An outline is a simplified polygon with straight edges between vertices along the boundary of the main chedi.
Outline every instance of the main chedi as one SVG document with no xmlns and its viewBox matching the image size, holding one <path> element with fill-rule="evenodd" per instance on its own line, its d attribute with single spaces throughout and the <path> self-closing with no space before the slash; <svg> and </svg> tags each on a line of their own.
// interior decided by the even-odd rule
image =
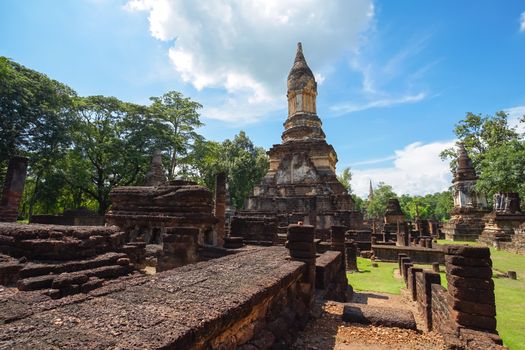
<svg viewBox="0 0 525 350">
<path fill-rule="evenodd" d="M 448 223 L 444 224 L 443 229 L 447 239 L 456 240 L 476 241 L 483 230 L 484 226 L 483 216 L 489 212 L 486 197 L 482 194 L 476 191 L 475 186 L 478 178 L 471 161 L 463 144 L 459 142 L 458 151 L 457 168 L 453 180 L 453 187 L 454 207 L 451 213 L 451 218 Z"/>
<path fill-rule="evenodd" d="M 357 218 L 359 213 L 354 211 L 354 202 L 336 176 L 337 155 L 333 147 L 326 142 L 321 121 L 316 112 L 317 83 L 311 70 L 308 66 L 303 54 L 301 43 L 298 43 L 295 60 L 287 80 L 288 116 L 284 124 L 285 129 L 282 135 L 282 143 L 273 146 L 267 153 L 269 157 L 269 170 L 261 184 L 254 189 L 253 195 L 248 198 L 244 210 L 239 211 L 232 221 L 231 234 L 242 236 L 248 241 L 276 241 L 277 229 L 299 221 L 315 226 L 317 237 L 326 238 L 329 234 L 330 227 L 334 225 L 343 225 L 349 227 L 354 214 Z"/>
</svg>

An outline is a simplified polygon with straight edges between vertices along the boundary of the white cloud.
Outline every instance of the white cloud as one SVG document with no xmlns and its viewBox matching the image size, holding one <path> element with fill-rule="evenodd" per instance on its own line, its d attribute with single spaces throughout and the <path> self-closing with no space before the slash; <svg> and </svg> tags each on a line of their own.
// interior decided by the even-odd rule
<svg viewBox="0 0 525 350">
<path fill-rule="evenodd" d="M 418 102 L 422 100 L 427 96 L 422 92 L 415 95 L 407 95 L 394 98 L 388 98 L 372 100 L 372 101 L 359 104 L 360 103 L 348 103 L 338 104 L 330 108 L 337 114 L 341 114 L 354 112 L 374 108 L 384 107 L 388 107 L 401 104 L 414 103 Z"/>
<path fill-rule="evenodd" d="M 395 150 L 393 165 L 388 167 L 374 168 L 365 170 L 357 168 L 352 168 L 352 188 L 357 195 L 364 197 L 368 196 L 369 186 L 369 182 L 371 179 L 375 187 L 380 181 L 392 186 L 394 191 L 399 195 L 405 194 L 422 195 L 446 190 L 450 187 L 452 176 L 447 162 L 440 159 L 439 154 L 442 150 L 451 147 L 455 145 L 455 141 L 444 141 L 442 142 L 423 143 L 419 142 L 410 144 L 400 150 Z"/>
<path fill-rule="evenodd" d="M 285 106 L 286 76 L 292 64 L 296 42 L 302 41 L 308 62 L 314 71 L 321 71 L 346 52 L 357 49 L 360 33 L 368 28 L 374 13 L 372 0 L 334 0 L 321 3 L 315 0 L 239 0 L 235 1 L 221 0 L 195 1 L 183 0 L 130 0 L 124 7 L 130 11 L 147 11 L 149 15 L 150 31 L 152 36 L 162 41 L 175 41 L 169 52 L 169 57 L 183 81 L 191 84 L 197 89 L 215 88 L 224 89 L 227 94 L 226 105 L 210 106 L 209 111 L 218 110 L 233 105 L 247 111 L 252 110 L 248 119 L 255 120 L 266 112 Z M 238 121 L 240 117 L 221 112 L 208 115 L 227 121 Z M 324 82 L 325 76 L 317 72 L 319 83 Z"/>
<path fill-rule="evenodd" d="M 522 14 L 521 12 L 520 21 L 520 31 L 523 32 L 525 31 L 525 10 Z"/>
<path fill-rule="evenodd" d="M 525 117 L 525 106 L 515 106 L 517 107 L 508 108 L 503 111 L 508 114 L 509 118 L 509 122 L 510 126 L 515 127 L 517 131 L 521 133 L 525 133 L 525 123 L 520 122 L 521 119 Z"/>
</svg>

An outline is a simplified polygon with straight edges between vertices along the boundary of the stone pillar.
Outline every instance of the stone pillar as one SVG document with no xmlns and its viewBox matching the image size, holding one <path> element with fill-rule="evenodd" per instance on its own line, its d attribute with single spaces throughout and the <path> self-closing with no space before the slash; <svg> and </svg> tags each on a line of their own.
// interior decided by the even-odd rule
<svg viewBox="0 0 525 350">
<path fill-rule="evenodd" d="M 227 178 L 226 173 L 222 172 L 216 175 L 215 190 L 215 203 L 214 214 L 218 221 L 215 226 L 216 238 L 216 245 L 222 247 L 224 244 L 225 231 L 226 219 L 225 212 L 226 214 L 226 182 Z"/>
<path fill-rule="evenodd" d="M 10 159 L 6 176 L 3 189 L 2 198 L 0 202 L 0 221 L 9 222 L 16 222 L 18 215 L 18 209 L 24 189 L 25 181 L 27 171 L 28 159 L 24 157 L 16 156 Z"/>
<path fill-rule="evenodd" d="M 331 250 L 338 251 L 340 251 L 342 255 L 342 259 L 343 263 L 342 265 L 342 269 L 345 270 L 345 263 L 346 259 L 345 252 L 345 233 L 348 227 L 344 226 L 335 225 L 331 227 Z"/>
<path fill-rule="evenodd" d="M 404 253 L 399 253 L 398 256 L 398 266 L 400 276 L 401 274 L 401 261 L 402 263 L 401 259 L 404 258 L 408 258 L 408 255 Z"/>
<path fill-rule="evenodd" d="M 446 277 L 448 282 L 449 308 L 451 317 L 459 327 L 482 330 L 497 334 L 496 327 L 496 310 L 494 290 L 494 283 L 492 279 L 492 262 L 490 258 L 490 251 L 488 247 L 482 247 L 460 246 L 449 245 L 444 247 L 445 257 Z"/>
<path fill-rule="evenodd" d="M 163 248 L 162 255 L 158 259 L 156 268 L 157 272 L 164 271 L 189 264 L 197 262 L 198 258 L 197 252 L 199 229 L 191 227 L 168 227 L 163 237 Z"/>
<path fill-rule="evenodd" d="M 358 271 L 357 262 L 357 255 L 358 247 L 354 240 L 350 240 L 350 241 L 345 243 L 346 268 L 347 271 Z"/>
<path fill-rule="evenodd" d="M 311 225 L 292 224 L 288 226 L 287 239 L 286 246 L 289 250 L 292 260 L 302 261 L 307 265 L 300 286 L 303 299 L 307 307 L 310 308 L 314 300 L 315 284 L 315 271 L 316 251 L 314 241 L 315 231 L 315 227 Z"/>
</svg>

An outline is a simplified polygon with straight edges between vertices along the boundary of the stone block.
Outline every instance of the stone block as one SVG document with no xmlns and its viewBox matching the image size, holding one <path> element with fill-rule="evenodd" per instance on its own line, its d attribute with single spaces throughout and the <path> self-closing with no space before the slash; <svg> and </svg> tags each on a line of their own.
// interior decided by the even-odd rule
<svg viewBox="0 0 525 350">
<path fill-rule="evenodd" d="M 488 331 L 496 331 L 496 321 L 495 317 L 487 316 L 475 315 L 455 310 L 450 310 L 451 319 L 459 325 L 469 328 L 480 329 Z"/>
<path fill-rule="evenodd" d="M 54 278 L 52 284 L 52 288 L 57 289 L 62 289 L 67 286 L 75 284 L 80 285 L 88 281 L 88 277 L 87 275 L 83 273 L 76 272 L 74 273 L 63 273 L 59 275 Z"/>
<path fill-rule="evenodd" d="M 445 263 L 457 266 L 481 267 L 492 267 L 492 262 L 490 258 L 470 258 L 461 256 L 449 255 L 445 255 Z"/>
<path fill-rule="evenodd" d="M 44 276 L 31 277 L 23 279 L 17 281 L 17 288 L 22 291 L 27 291 L 43 289 L 50 288 L 54 280 L 55 276 L 51 275 L 46 275 Z"/>
<path fill-rule="evenodd" d="M 492 279 L 488 278 L 489 279 L 470 278 L 451 275 L 447 273 L 446 279 L 447 277 L 448 286 L 452 286 L 458 289 L 467 289 L 484 290 L 482 291 L 489 290 L 494 290 L 494 283 Z"/>
<path fill-rule="evenodd" d="M 467 301 L 474 302 L 489 304 L 494 303 L 495 297 L 494 290 L 481 290 L 469 288 L 458 288 L 453 285 L 449 284 L 447 288 L 449 294 L 456 299 Z"/>
<path fill-rule="evenodd" d="M 496 307 L 494 303 L 484 304 L 483 303 L 467 301 L 463 300 L 459 300 L 449 296 L 447 299 L 450 307 L 454 310 L 475 315 L 490 316 L 496 316 Z"/>
<path fill-rule="evenodd" d="M 447 255 L 453 255 L 460 256 L 468 258 L 479 258 L 483 259 L 486 258 L 490 258 L 490 249 L 487 247 L 478 247 L 459 245 L 447 245 L 443 247 L 443 252 Z"/>
<path fill-rule="evenodd" d="M 417 330 L 414 316 L 410 311 L 385 307 L 378 307 L 362 304 L 349 303 L 344 305 L 342 320 L 346 322 L 365 324 L 371 324 L 376 326 L 393 327 Z"/>
<path fill-rule="evenodd" d="M 492 269 L 489 267 L 480 267 L 460 266 L 456 266 L 448 264 L 446 267 L 447 273 L 454 276 L 470 278 L 483 279 L 492 279 Z"/>
</svg>

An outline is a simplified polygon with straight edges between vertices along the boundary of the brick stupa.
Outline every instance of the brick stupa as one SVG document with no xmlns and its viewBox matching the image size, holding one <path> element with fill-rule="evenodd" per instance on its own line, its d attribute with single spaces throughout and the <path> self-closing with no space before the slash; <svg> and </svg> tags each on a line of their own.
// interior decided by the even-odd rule
<svg viewBox="0 0 525 350">
<path fill-rule="evenodd" d="M 337 155 L 333 147 L 326 142 L 321 121 L 316 112 L 317 82 L 303 55 L 301 43 L 298 43 L 295 60 L 287 80 L 288 116 L 284 124 L 281 144 L 274 145 L 268 152 L 270 167 L 261 184 L 255 188 L 245 205 L 245 210 L 239 211 L 232 225 L 233 234 L 243 236 L 248 240 L 275 240 L 276 234 L 272 236 L 268 232 L 299 221 L 315 226 L 317 237 L 326 238 L 331 225 L 343 225 L 349 227 L 353 216 L 359 217 L 359 213 L 354 211 L 354 202 L 336 176 Z M 253 232 L 259 231 L 260 235 Z"/>
<path fill-rule="evenodd" d="M 476 190 L 476 182 L 478 177 L 471 161 L 463 144 L 459 142 L 458 151 L 457 168 L 453 180 L 453 187 L 454 207 L 451 213 L 451 219 L 442 226 L 447 239 L 464 241 L 476 241 L 483 230 L 484 225 L 483 216 L 489 212 L 486 197 L 481 193 Z"/>
</svg>

